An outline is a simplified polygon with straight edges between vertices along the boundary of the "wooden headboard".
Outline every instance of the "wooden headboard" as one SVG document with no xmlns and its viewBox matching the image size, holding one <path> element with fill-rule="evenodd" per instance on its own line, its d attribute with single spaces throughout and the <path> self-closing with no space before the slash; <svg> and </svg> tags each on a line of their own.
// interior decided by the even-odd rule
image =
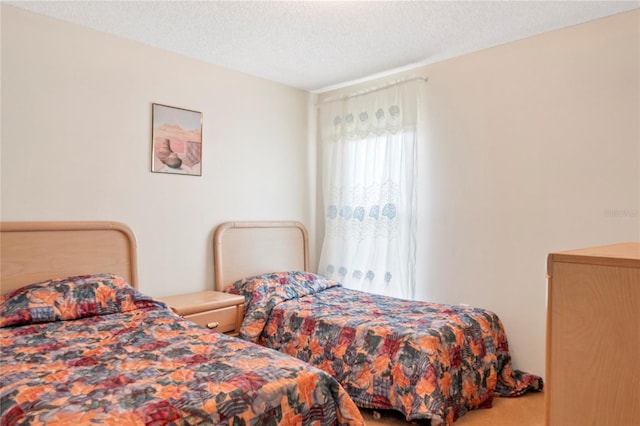
<svg viewBox="0 0 640 426">
<path fill-rule="evenodd" d="M 25 285 L 57 277 L 102 273 L 114 273 L 124 278 L 133 286 L 137 288 L 137 262 L 136 241 L 133 232 L 126 225 L 116 222 L 0 222 L 0 268 L 0 293 L 3 294 Z"/>
<path fill-rule="evenodd" d="M 214 232 L 214 262 L 215 284 L 216 289 L 221 291 L 228 285 L 240 279 L 264 273 L 295 270 L 308 271 L 308 235 L 306 229 L 302 223 L 293 221 L 249 221 L 247 222 L 226 222 L 219 225 Z"/>
</svg>

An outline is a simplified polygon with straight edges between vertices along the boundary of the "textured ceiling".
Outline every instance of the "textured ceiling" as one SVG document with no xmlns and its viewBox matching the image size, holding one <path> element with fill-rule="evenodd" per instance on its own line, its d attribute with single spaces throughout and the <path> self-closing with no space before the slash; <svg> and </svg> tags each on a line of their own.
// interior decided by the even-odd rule
<svg viewBox="0 0 640 426">
<path fill-rule="evenodd" d="M 105 32 L 297 88 L 319 92 L 414 67 L 431 63 L 549 31 L 619 13 L 640 7 L 639 1 L 341 1 L 10 1 L 4 0 L 7 4 Z"/>
</svg>

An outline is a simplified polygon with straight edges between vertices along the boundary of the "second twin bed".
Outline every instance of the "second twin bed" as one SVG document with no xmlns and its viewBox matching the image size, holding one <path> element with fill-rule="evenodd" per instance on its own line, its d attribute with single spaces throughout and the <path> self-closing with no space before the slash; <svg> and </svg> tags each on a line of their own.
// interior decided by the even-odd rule
<svg viewBox="0 0 640 426">
<path fill-rule="evenodd" d="M 541 377 L 513 369 L 506 332 L 498 316 L 487 309 L 397 299 L 349 289 L 330 279 L 308 272 L 307 232 L 299 222 L 231 222 L 220 224 L 214 235 L 214 257 L 217 289 L 245 296 L 245 316 L 240 332 L 242 338 L 293 356 L 329 373 L 338 380 L 358 406 L 369 408 L 398 410 L 409 420 L 430 419 L 432 424 L 450 424 L 471 409 L 490 407 L 494 396 L 517 396 L 531 390 L 540 391 L 543 385 Z"/>
</svg>

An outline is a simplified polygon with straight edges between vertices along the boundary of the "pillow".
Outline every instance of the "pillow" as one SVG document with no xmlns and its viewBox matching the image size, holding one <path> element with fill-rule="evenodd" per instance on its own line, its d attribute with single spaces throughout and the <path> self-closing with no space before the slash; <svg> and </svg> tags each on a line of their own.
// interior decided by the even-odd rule
<svg viewBox="0 0 640 426">
<path fill-rule="evenodd" d="M 292 297 L 298 297 L 317 292 L 340 284 L 323 276 L 309 272 L 299 271 L 284 271 L 280 272 L 271 272 L 241 279 L 226 287 L 224 291 L 231 293 L 245 296 L 245 304 L 250 303 L 251 299 L 255 297 L 255 293 L 264 294 L 275 290 L 286 293 Z"/>
<path fill-rule="evenodd" d="M 323 291 L 329 288 L 341 285 L 337 282 L 313 273 L 300 271 L 285 271 L 259 275 L 239 280 L 226 288 L 226 292 L 245 296 L 245 313 L 239 336 L 244 339 L 257 343 L 267 321 L 276 305 L 285 301 L 295 299 Z"/>
<path fill-rule="evenodd" d="M 140 293 L 122 278 L 113 274 L 105 273 L 99 274 L 57 278 L 28 285 L 0 297 L 0 328 L 12 326 L 46 322 L 70 320 L 93 316 L 122 312 L 155 305 L 153 299 Z"/>
</svg>

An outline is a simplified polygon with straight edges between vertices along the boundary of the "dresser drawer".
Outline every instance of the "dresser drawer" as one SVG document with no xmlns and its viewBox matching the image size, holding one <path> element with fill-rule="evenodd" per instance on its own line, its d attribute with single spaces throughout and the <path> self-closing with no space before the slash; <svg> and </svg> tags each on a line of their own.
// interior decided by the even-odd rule
<svg viewBox="0 0 640 426">
<path fill-rule="evenodd" d="M 190 315 L 185 315 L 184 318 L 197 324 L 222 333 L 237 333 L 236 327 L 238 318 L 238 306 L 236 305 L 230 307 L 218 309 Z"/>
</svg>

